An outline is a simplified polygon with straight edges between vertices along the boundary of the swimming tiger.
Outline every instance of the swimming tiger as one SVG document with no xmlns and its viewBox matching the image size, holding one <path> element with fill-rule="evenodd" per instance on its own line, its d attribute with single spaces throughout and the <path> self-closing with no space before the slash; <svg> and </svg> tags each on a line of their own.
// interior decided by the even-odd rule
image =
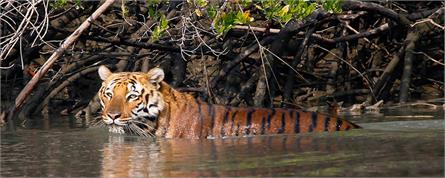
<svg viewBox="0 0 445 178">
<path fill-rule="evenodd" d="M 354 128 L 360 127 L 346 120 L 312 112 L 306 112 L 293 109 L 273 108 L 234 107 L 210 104 L 196 98 L 189 94 L 183 93 L 176 90 L 163 81 L 165 72 L 159 68 L 154 68 L 146 73 L 140 72 L 128 72 L 112 73 L 106 66 L 100 66 L 98 70 L 99 75 L 103 82 L 98 94 L 102 108 L 102 121 L 108 127 L 110 132 L 119 133 L 129 133 L 144 136 L 172 138 L 210 138 L 232 136 L 242 136 L 272 134 L 293 134 L 310 132 L 337 131 L 342 131 Z"/>
</svg>

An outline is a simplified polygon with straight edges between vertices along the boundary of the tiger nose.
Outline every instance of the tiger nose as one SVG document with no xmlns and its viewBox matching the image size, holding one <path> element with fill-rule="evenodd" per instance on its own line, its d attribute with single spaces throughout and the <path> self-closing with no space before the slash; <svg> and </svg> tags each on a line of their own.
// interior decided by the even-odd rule
<svg viewBox="0 0 445 178">
<path fill-rule="evenodd" d="M 121 115 L 121 113 L 107 113 L 108 117 L 114 120 L 120 117 Z"/>
</svg>

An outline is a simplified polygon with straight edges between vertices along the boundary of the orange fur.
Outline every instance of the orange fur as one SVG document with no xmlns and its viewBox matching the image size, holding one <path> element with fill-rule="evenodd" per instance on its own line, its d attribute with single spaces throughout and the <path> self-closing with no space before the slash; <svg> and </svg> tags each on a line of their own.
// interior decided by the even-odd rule
<svg viewBox="0 0 445 178">
<path fill-rule="evenodd" d="M 147 125 L 143 130 L 151 135 L 156 135 L 157 137 L 176 138 L 199 138 L 252 135 L 273 134 L 293 134 L 310 132 L 337 131 L 347 130 L 360 127 L 346 120 L 317 113 L 300 111 L 291 109 L 277 108 L 259 108 L 247 107 L 243 108 L 209 104 L 199 100 L 188 94 L 177 91 L 166 83 L 162 81 L 164 75 L 162 70 L 156 68 L 148 73 L 116 73 L 112 74 L 105 70 L 106 77 L 100 76 L 105 80 L 103 86 L 99 92 L 99 96 L 104 105 L 103 112 L 104 118 L 112 112 L 119 113 L 130 122 L 139 116 L 130 117 L 130 113 L 136 109 L 140 103 L 157 103 L 155 109 L 159 109 L 158 113 L 153 108 L 154 114 L 147 108 L 148 113 L 157 117 L 152 120 L 145 120 Z M 129 103 L 127 98 L 129 88 L 132 88 L 132 80 L 138 81 L 143 88 L 144 92 L 135 100 Z M 106 87 L 113 81 L 119 81 L 114 85 L 113 92 L 113 97 L 107 99 L 106 92 Z M 153 106 L 150 104 L 146 104 L 145 107 Z"/>
</svg>

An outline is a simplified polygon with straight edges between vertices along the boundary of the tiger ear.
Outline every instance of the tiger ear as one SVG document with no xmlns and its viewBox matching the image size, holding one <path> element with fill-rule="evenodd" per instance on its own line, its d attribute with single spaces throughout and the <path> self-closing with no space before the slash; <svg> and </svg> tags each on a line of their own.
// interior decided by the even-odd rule
<svg viewBox="0 0 445 178">
<path fill-rule="evenodd" d="M 106 66 L 102 65 L 101 65 L 98 70 L 99 75 L 102 80 L 106 80 L 112 73 Z"/>
<path fill-rule="evenodd" d="M 154 84 L 154 85 L 159 87 L 159 85 L 158 84 L 163 80 L 165 75 L 163 70 L 160 68 L 154 68 L 149 71 L 148 70 L 148 75 L 150 82 L 150 83 Z"/>
</svg>

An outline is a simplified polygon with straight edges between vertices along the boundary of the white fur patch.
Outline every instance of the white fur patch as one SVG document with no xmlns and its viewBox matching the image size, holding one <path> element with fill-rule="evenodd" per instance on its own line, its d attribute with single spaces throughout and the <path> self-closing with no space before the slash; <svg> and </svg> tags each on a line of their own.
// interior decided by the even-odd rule
<svg viewBox="0 0 445 178">
<path fill-rule="evenodd" d="M 109 127 L 109 132 L 121 134 L 124 134 L 125 132 L 122 126 L 118 126 L 114 125 Z"/>
<path fill-rule="evenodd" d="M 152 117 L 157 117 L 159 115 L 159 111 L 160 112 L 158 107 L 151 107 L 148 109 L 149 111 L 148 115 Z"/>
<path fill-rule="evenodd" d="M 133 101 L 137 99 L 138 98 L 130 98 L 131 94 L 132 95 L 140 96 L 142 93 L 143 86 L 139 83 L 134 84 L 130 83 L 127 86 L 127 92 L 128 90 L 126 97 L 127 98 L 129 98 L 129 101 Z"/>
<path fill-rule="evenodd" d="M 143 87 L 141 87 L 143 86 L 139 83 L 132 84 L 130 82 L 127 87 L 127 88 L 130 94 L 130 92 L 138 92 L 136 93 L 141 94 L 141 91 Z"/>
<path fill-rule="evenodd" d="M 113 120 L 107 117 L 106 117 L 102 120 L 106 123 L 104 124 L 108 124 L 108 125 L 113 123 Z"/>
</svg>

